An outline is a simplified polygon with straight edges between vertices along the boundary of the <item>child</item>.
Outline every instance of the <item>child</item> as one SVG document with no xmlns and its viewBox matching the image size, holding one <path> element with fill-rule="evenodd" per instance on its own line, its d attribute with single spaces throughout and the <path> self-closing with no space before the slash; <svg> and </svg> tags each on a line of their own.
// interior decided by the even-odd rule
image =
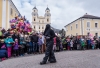
<svg viewBox="0 0 100 68">
<path fill-rule="evenodd" d="M 14 47 L 13 48 L 14 52 L 14 56 L 18 56 L 19 55 L 18 48 L 19 50 L 18 39 L 15 39 Z"/>
<path fill-rule="evenodd" d="M 42 47 L 43 43 L 42 40 L 42 36 L 39 36 L 38 42 L 39 48 L 39 53 L 42 53 Z"/>
<path fill-rule="evenodd" d="M 9 36 L 5 39 L 6 46 L 7 46 L 8 58 L 10 58 L 12 53 L 11 54 L 12 50 L 12 46 L 14 42 L 11 35 L 7 35 Z"/>
</svg>

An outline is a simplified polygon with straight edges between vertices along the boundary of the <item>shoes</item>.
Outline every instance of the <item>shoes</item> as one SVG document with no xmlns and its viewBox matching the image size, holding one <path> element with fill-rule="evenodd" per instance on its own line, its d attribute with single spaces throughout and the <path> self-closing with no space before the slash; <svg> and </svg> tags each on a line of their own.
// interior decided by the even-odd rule
<svg viewBox="0 0 100 68">
<path fill-rule="evenodd" d="M 46 62 L 42 62 L 44 61 L 40 62 L 40 65 L 42 65 L 46 64 Z"/>
<path fill-rule="evenodd" d="M 53 61 L 48 61 L 51 63 L 56 63 L 58 61 L 55 60 Z"/>
<path fill-rule="evenodd" d="M 50 61 L 50 63 L 56 63 L 58 61 Z"/>
</svg>

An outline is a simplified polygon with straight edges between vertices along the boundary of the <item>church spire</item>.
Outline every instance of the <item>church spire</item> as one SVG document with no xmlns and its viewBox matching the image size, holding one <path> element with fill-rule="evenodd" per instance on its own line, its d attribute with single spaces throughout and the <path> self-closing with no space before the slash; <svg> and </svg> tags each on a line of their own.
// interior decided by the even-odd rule
<svg viewBox="0 0 100 68">
<path fill-rule="evenodd" d="M 48 4 L 46 10 L 51 10 L 48 8 Z"/>
<path fill-rule="evenodd" d="M 32 9 L 37 9 L 35 4 L 35 7 Z"/>
</svg>

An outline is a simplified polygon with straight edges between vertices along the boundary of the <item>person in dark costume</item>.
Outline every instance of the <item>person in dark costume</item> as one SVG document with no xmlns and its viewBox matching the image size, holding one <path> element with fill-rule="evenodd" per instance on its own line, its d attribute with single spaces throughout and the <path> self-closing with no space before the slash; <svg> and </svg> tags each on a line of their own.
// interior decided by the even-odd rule
<svg viewBox="0 0 100 68">
<path fill-rule="evenodd" d="M 44 57 L 42 62 L 40 62 L 40 65 L 46 64 L 47 60 L 51 63 L 56 63 L 56 59 L 53 51 L 53 43 L 54 45 L 53 38 L 55 37 L 55 33 L 54 32 L 51 28 L 49 24 L 47 24 L 44 32 L 44 35 L 46 39 L 46 46 L 45 57 Z"/>
</svg>

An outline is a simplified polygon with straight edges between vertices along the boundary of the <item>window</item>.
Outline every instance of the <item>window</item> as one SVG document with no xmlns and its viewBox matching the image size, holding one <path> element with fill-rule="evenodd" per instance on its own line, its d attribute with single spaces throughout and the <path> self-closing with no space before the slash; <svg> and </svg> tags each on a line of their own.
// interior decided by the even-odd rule
<svg viewBox="0 0 100 68">
<path fill-rule="evenodd" d="M 40 24 L 40 19 L 39 22 Z"/>
<path fill-rule="evenodd" d="M 40 30 L 40 25 L 39 28 Z"/>
<path fill-rule="evenodd" d="M 35 10 L 34 11 L 35 13 Z"/>
<path fill-rule="evenodd" d="M 34 28 L 35 30 L 35 25 Z"/>
<path fill-rule="evenodd" d="M 13 12 L 13 9 L 11 7 L 11 12 L 10 12 L 12 16 Z"/>
<path fill-rule="evenodd" d="M 98 37 L 98 33 L 95 33 L 95 36 Z"/>
<path fill-rule="evenodd" d="M 47 22 L 49 22 L 49 19 L 47 19 Z"/>
<path fill-rule="evenodd" d="M 71 29 L 72 31 L 72 27 L 71 25 Z"/>
<path fill-rule="evenodd" d="M 35 17 L 34 20 L 35 22 Z"/>
<path fill-rule="evenodd" d="M 44 29 L 44 27 L 41 28 Z"/>
<path fill-rule="evenodd" d="M 90 27 L 90 22 L 87 22 L 87 27 Z"/>
<path fill-rule="evenodd" d="M 76 30 L 78 28 L 78 24 L 76 24 Z"/>
<path fill-rule="evenodd" d="M 95 28 L 99 27 L 98 26 L 98 23 L 95 23 Z"/>
</svg>

